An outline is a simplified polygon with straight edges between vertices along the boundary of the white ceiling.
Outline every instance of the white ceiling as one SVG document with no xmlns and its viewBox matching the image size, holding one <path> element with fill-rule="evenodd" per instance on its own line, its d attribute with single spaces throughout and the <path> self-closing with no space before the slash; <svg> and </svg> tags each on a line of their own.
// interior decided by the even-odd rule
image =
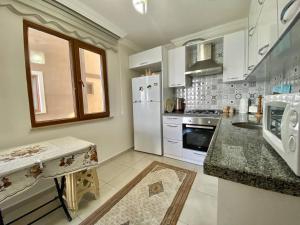
<svg viewBox="0 0 300 225">
<path fill-rule="evenodd" d="M 247 18 L 250 0 L 148 0 L 148 14 L 142 15 L 135 11 L 132 5 L 132 0 L 81 0 L 80 3 L 101 15 L 121 30 L 127 33 L 126 38 L 132 41 L 143 48 L 149 48 L 170 42 L 170 40 L 209 28 L 246 17 Z"/>
</svg>

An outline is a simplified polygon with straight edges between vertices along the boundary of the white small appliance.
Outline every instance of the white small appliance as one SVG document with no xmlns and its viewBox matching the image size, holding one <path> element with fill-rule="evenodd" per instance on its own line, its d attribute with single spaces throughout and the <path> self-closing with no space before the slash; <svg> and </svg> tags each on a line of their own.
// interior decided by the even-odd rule
<svg viewBox="0 0 300 225">
<path fill-rule="evenodd" d="M 242 98 L 241 100 L 240 98 L 239 113 L 243 113 L 242 114 L 248 113 L 249 105 L 248 106 L 249 100 L 246 98 Z"/>
<path fill-rule="evenodd" d="M 134 140 L 134 150 L 160 155 L 162 155 L 161 118 L 161 103 L 160 80 L 160 75 L 153 75 L 151 76 L 146 76 L 134 78 L 132 80 L 132 87 L 133 109 Z"/>
<path fill-rule="evenodd" d="M 299 126 L 300 116 L 299 117 L 300 110 L 300 93 L 296 93 L 292 94 L 283 94 L 266 96 L 264 102 L 263 132 L 263 136 L 267 142 L 271 145 L 286 162 L 292 170 L 297 176 L 300 176 L 300 135 Z"/>
</svg>

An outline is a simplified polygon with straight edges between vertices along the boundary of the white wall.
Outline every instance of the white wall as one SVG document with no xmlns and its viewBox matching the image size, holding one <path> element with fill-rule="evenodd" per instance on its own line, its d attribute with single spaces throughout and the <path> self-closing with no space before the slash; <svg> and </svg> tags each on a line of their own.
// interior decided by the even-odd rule
<svg viewBox="0 0 300 225">
<path fill-rule="evenodd" d="M 132 72 L 128 70 L 128 55 L 133 53 L 128 48 L 122 45 L 118 45 L 118 53 L 107 51 L 108 74 L 110 101 L 112 118 L 106 119 L 101 119 L 43 128 L 31 129 L 25 69 L 23 38 L 23 18 L 12 13 L 5 8 L 0 8 L 0 28 L 1 32 L 0 37 L 0 151 L 6 148 L 65 136 L 72 136 L 80 138 L 96 143 L 98 148 L 98 152 L 101 161 L 105 160 L 130 148 L 133 146 L 132 109 L 131 102 L 131 76 Z"/>
</svg>

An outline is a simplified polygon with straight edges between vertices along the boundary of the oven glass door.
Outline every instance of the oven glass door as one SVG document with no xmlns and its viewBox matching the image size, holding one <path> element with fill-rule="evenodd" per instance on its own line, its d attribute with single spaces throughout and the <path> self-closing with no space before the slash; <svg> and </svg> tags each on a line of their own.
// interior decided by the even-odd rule
<svg viewBox="0 0 300 225">
<path fill-rule="evenodd" d="M 214 133 L 216 127 L 212 126 L 193 125 L 187 124 L 183 124 L 183 148 L 195 150 L 203 152 L 207 152 L 209 145 Z"/>
<path fill-rule="evenodd" d="M 285 106 L 268 106 L 267 125 L 267 130 L 280 139 L 281 139 L 281 128 L 283 116 L 285 108 Z"/>
</svg>

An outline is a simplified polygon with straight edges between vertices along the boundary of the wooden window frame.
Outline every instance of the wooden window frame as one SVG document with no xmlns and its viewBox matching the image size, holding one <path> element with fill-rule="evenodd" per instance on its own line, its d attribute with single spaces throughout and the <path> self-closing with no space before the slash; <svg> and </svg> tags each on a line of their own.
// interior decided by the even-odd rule
<svg viewBox="0 0 300 225">
<path fill-rule="evenodd" d="M 48 28 L 26 20 L 23 20 L 23 36 L 24 42 L 25 64 L 26 70 L 27 88 L 28 94 L 31 123 L 31 127 L 42 127 L 47 126 L 67 123 L 88 120 L 108 117 L 110 116 L 109 99 L 108 86 L 107 73 L 106 54 L 105 50 L 86 43 L 73 38 L 56 31 Z M 74 96 L 74 106 L 75 118 L 69 118 L 53 120 L 45 121 L 36 121 L 32 91 L 31 74 L 30 56 L 29 41 L 28 32 L 29 28 L 35 29 L 60 38 L 65 40 L 69 42 L 71 71 L 72 83 L 74 90 L 73 96 Z M 84 114 L 83 101 L 82 86 L 80 64 L 79 52 L 79 48 L 85 49 L 99 54 L 101 55 L 102 62 L 103 82 L 105 107 L 105 111 L 100 113 Z"/>
</svg>

